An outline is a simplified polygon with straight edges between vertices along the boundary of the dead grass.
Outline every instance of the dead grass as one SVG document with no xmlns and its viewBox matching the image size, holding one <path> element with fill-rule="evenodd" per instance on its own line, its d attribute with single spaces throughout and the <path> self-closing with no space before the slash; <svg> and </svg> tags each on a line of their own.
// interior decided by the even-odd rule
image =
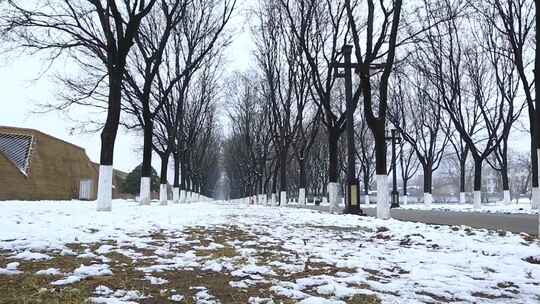
<svg viewBox="0 0 540 304">
<path fill-rule="evenodd" d="M 298 302 L 273 293 L 270 288 L 273 284 L 266 281 L 259 282 L 246 288 L 231 287 L 230 282 L 238 281 L 244 278 L 233 277 L 228 271 L 215 272 L 198 269 L 173 269 L 149 274 L 169 281 L 160 285 L 151 285 L 141 267 L 156 265 L 157 256 L 154 248 L 139 248 L 123 244 L 121 248 L 138 253 L 140 257 L 133 259 L 123 254 L 112 251 L 103 255 L 112 260 L 108 263 L 114 275 L 86 279 L 68 286 L 55 287 L 49 283 L 63 277 L 57 276 L 37 276 L 33 274 L 39 270 L 56 267 L 65 273 L 70 273 L 82 264 L 103 263 L 98 259 L 82 259 L 75 256 L 64 256 L 48 252 L 52 260 L 33 262 L 20 261 L 19 269 L 25 274 L 10 276 L 0 276 L 0 304 L 55 303 L 77 304 L 87 303 L 97 286 L 103 285 L 113 290 L 137 290 L 149 298 L 136 300 L 144 304 L 167 303 L 172 295 L 177 294 L 184 296 L 184 303 L 195 303 L 196 287 L 205 287 L 208 292 L 222 303 L 247 303 L 250 297 L 271 298 L 274 302 L 286 304 Z M 246 257 L 242 257 L 237 246 L 232 246 L 233 241 L 245 248 L 251 248 L 257 251 L 250 256 L 256 260 L 258 265 L 268 265 L 274 261 L 289 263 L 305 262 L 303 271 L 293 272 L 272 266 L 275 275 L 264 275 L 266 280 L 274 279 L 292 282 L 302 278 L 324 275 L 335 276 L 339 273 L 356 273 L 356 269 L 337 267 L 326 263 L 312 262 L 308 256 L 285 248 L 280 242 L 272 243 L 259 242 L 259 237 L 234 226 L 219 226 L 211 228 L 194 227 L 180 231 L 155 231 L 144 237 L 150 240 L 145 243 L 158 247 L 165 247 L 175 254 L 194 250 L 201 264 L 208 260 L 222 259 L 230 261 L 238 267 L 246 262 Z M 398 267 L 383 270 L 379 269 L 364 269 L 369 275 L 368 279 L 385 283 L 408 272 Z M 102 245 L 107 244 L 115 246 L 119 245 L 116 241 L 108 240 L 101 243 L 83 244 L 74 243 L 66 245 L 76 253 L 82 253 L 87 249 L 94 251 Z M 382 302 L 376 295 L 358 294 L 344 301 L 351 304 L 378 304 Z M 417 294 L 427 296 L 438 302 L 446 303 L 456 300 L 425 292 L 417 292 Z M 491 299 L 506 298 L 506 295 L 495 297 L 488 293 L 478 292 L 472 295 L 481 299 Z M 0 254 L 0 268 L 15 260 L 7 259 L 12 253 Z M 209 246 L 212 242 L 225 246 L 220 248 L 195 250 L 194 246 Z M 302 291 L 314 296 L 320 296 L 315 285 Z M 512 289 L 514 285 L 504 281 L 496 289 Z M 180 237 L 197 243 L 189 244 L 174 242 Z M 371 289 L 368 283 L 349 285 L 364 289 Z M 370 231 L 376 238 L 385 232 L 381 227 L 378 232 Z M 314 229 L 333 229 L 329 227 L 317 227 Z M 383 293 L 398 294 L 382 291 L 376 291 Z M 250 241 L 249 245 L 244 243 Z"/>
<path fill-rule="evenodd" d="M 85 303 L 86 299 L 90 296 L 89 290 L 83 286 L 77 287 L 53 288 L 49 283 L 56 277 L 48 276 L 37 276 L 29 272 L 24 272 L 26 274 L 9 276 L 0 276 L 0 304 L 37 303 L 58 304 L 62 303 L 73 304 Z"/>
</svg>

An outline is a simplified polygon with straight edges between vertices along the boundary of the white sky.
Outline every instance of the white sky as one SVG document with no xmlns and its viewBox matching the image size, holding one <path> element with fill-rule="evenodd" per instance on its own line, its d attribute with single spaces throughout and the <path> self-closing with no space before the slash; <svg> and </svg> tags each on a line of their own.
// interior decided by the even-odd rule
<svg viewBox="0 0 540 304">
<path fill-rule="evenodd" d="M 99 134 L 70 134 L 70 129 L 76 124 L 63 114 L 57 113 L 31 113 L 38 110 L 38 104 L 47 103 L 55 103 L 58 99 L 58 92 L 63 89 L 61 85 L 56 83 L 52 77 L 45 76 L 35 80 L 44 68 L 44 61 L 37 56 L 8 54 L 0 58 L 0 125 L 29 128 L 33 128 L 77 145 L 83 147 L 92 161 L 99 162 L 100 146 L 100 139 Z M 249 32 L 249 27 L 244 26 L 244 20 L 242 16 L 245 5 L 243 1 L 238 1 L 240 6 L 231 25 L 235 28 L 234 41 L 227 52 L 228 60 L 227 71 L 244 70 L 249 66 L 252 44 Z M 142 154 L 133 150 L 142 146 L 142 138 L 120 129 L 115 146 L 114 163 L 115 168 L 128 172 L 142 161 Z M 161 164 L 154 154 L 153 161 L 153 167 L 159 172 Z M 61 72 L 61 62 L 53 68 Z M 80 116 L 90 115 L 91 111 L 87 113 L 75 113 Z"/>
<path fill-rule="evenodd" d="M 19 57 L 11 54 L 0 59 L 0 84 L 2 84 L 0 91 L 0 125 L 33 128 L 83 147 L 92 161 L 99 162 L 100 141 L 99 134 L 70 134 L 70 130 L 75 124 L 60 113 L 35 114 L 31 112 L 36 110 L 39 103 L 55 102 L 58 98 L 57 93 L 64 88 L 46 76 L 38 80 L 34 80 L 43 69 L 43 60 L 35 56 L 25 56 Z M 247 7 L 251 1 L 238 1 L 239 6 L 231 26 L 235 33 L 233 42 L 227 51 L 227 72 L 247 70 L 253 63 L 253 43 L 245 15 Z M 142 138 L 120 129 L 115 148 L 114 167 L 128 172 L 142 161 L 141 153 L 133 151 L 142 145 Z M 514 132 L 511 136 L 513 150 L 528 151 L 528 138 L 522 133 Z M 157 157 L 153 157 L 153 166 L 159 172 L 160 165 Z M 527 122 L 527 114 L 524 110 L 523 120 Z M 61 71 L 62 66 L 58 65 L 54 68 Z M 81 116 L 90 115 L 87 113 L 76 113 Z"/>
</svg>

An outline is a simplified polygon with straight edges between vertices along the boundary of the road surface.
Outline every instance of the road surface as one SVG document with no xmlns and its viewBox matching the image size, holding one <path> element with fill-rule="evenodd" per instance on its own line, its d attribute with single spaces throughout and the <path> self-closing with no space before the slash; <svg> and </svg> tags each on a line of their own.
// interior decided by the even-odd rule
<svg viewBox="0 0 540 304">
<path fill-rule="evenodd" d="M 460 212 L 452 211 L 430 210 L 398 209 L 391 209 L 391 214 L 392 218 L 405 221 L 426 223 L 429 224 L 452 225 L 463 225 L 477 228 L 481 228 L 493 230 L 502 230 L 517 233 L 524 232 L 531 235 L 538 235 L 539 219 L 538 215 L 520 214 L 487 213 L 479 212 Z M 303 206 L 292 206 L 312 209 L 326 212 L 330 211 L 328 206 L 319 206 L 309 205 Z M 376 208 L 372 207 L 361 209 L 369 216 L 376 216 Z"/>
</svg>

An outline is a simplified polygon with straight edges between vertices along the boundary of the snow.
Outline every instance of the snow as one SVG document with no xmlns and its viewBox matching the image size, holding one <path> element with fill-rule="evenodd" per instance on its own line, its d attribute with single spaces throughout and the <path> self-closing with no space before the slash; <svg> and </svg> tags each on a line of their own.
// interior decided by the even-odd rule
<svg viewBox="0 0 540 304">
<path fill-rule="evenodd" d="M 132 290 L 128 291 L 124 290 L 117 290 L 114 292 L 106 286 L 99 285 L 96 289 L 94 293 L 101 296 L 95 297 L 90 298 L 91 303 L 102 304 L 135 304 L 139 303 L 133 300 L 145 299 L 148 296 L 144 296 L 141 292 Z"/>
<path fill-rule="evenodd" d="M 165 279 L 153 276 L 148 275 L 144 278 L 147 280 L 153 285 L 162 285 L 168 283 L 169 281 Z"/>
<path fill-rule="evenodd" d="M 58 275 L 62 275 L 63 274 L 59 269 L 55 268 L 47 268 L 49 269 L 41 270 L 37 271 L 36 274 L 37 275 L 54 276 Z"/>
<path fill-rule="evenodd" d="M 26 250 L 24 251 L 19 253 L 15 255 L 10 257 L 10 259 L 16 259 L 30 261 L 40 261 L 52 259 L 49 255 L 44 254 L 35 252 L 31 252 L 30 250 Z"/>
<path fill-rule="evenodd" d="M 204 287 L 195 287 L 192 289 L 198 289 L 199 291 L 195 294 L 196 303 L 201 304 L 216 304 L 220 302 L 215 298 L 215 297 L 210 294 L 208 290 Z"/>
<path fill-rule="evenodd" d="M 65 285 L 75 283 L 84 279 L 92 277 L 108 276 L 113 274 L 111 270 L 109 269 L 109 265 L 105 264 L 93 264 L 88 266 L 82 265 L 75 270 L 72 275 L 70 275 L 63 279 L 55 281 L 50 284 L 55 285 Z"/>
<path fill-rule="evenodd" d="M 4 202 L 0 204 L 0 250 L 14 262 L 0 266 L 0 275 L 17 275 L 23 272 L 19 263 L 33 263 L 59 255 L 81 260 L 82 265 L 50 284 L 64 285 L 99 276 L 115 276 L 106 255 L 115 252 L 131 259 L 135 270 L 142 272 L 147 287 L 168 288 L 165 273 L 182 270 L 201 272 L 216 272 L 229 276 L 228 286 L 240 289 L 264 287 L 267 293 L 250 298 L 249 303 L 272 303 L 269 296 L 281 296 L 300 303 L 346 303 L 348 298 L 356 294 L 375 295 L 385 303 L 411 303 L 438 302 L 431 295 L 460 303 L 536 303 L 540 297 L 540 265 L 533 262 L 540 256 L 540 243 L 526 236 L 509 233 L 502 235 L 492 231 L 462 227 L 438 226 L 349 215 L 335 215 L 304 209 L 257 206 L 234 203 L 200 203 L 140 206 L 136 202 L 115 200 L 111 212 L 96 212 L 95 202 Z M 113 290 L 103 284 L 95 289 L 91 303 L 136 303 L 149 296 L 138 290 Z M 190 291 L 195 303 L 220 303 L 208 286 L 197 286 Z M 166 295 L 170 301 L 192 301 L 184 291 Z M 65 246 L 72 244 L 99 244 L 76 252 Z M 61 275 L 60 269 L 50 268 L 34 273 L 42 275 Z M 213 235 L 218 228 L 232 233 L 226 238 Z M 202 237 L 193 239 L 185 229 L 197 229 Z M 163 238 L 156 239 L 151 236 L 162 232 Z M 235 254 L 221 256 L 221 251 Z M 480 293 L 496 298 L 480 297 Z"/>
<path fill-rule="evenodd" d="M 255 274 L 259 274 L 263 275 L 274 274 L 271 267 L 267 266 L 247 265 L 249 266 L 245 266 L 238 270 L 232 272 L 230 273 L 234 276 L 240 277 L 247 276 Z"/>
<path fill-rule="evenodd" d="M 179 302 L 183 301 L 184 297 L 184 296 L 176 294 L 174 295 L 173 295 L 169 298 L 170 300 L 175 302 Z"/>
<path fill-rule="evenodd" d="M 504 204 L 502 201 L 494 203 L 482 203 L 479 210 L 474 208 L 473 204 L 447 203 L 432 203 L 429 207 L 422 203 L 408 204 L 401 204 L 399 208 L 406 209 L 429 210 L 451 211 L 468 212 L 504 213 L 509 214 L 540 214 L 540 209 L 532 209 L 530 201 L 527 199 L 521 199 L 518 201 L 514 200 L 509 204 Z"/>
<path fill-rule="evenodd" d="M 18 262 L 13 262 L 8 264 L 7 264 L 5 268 L 0 268 L 0 276 L 3 275 L 16 275 L 22 273 L 21 271 L 17 270 L 17 267 L 21 264 Z"/>
</svg>

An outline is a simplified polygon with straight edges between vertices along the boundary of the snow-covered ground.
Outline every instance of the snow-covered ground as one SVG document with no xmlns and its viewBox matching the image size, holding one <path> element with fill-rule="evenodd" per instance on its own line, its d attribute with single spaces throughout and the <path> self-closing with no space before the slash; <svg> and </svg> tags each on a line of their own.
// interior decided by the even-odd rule
<svg viewBox="0 0 540 304">
<path fill-rule="evenodd" d="M 480 210 L 474 210 L 472 202 L 471 204 L 447 203 L 448 204 L 439 203 L 434 203 L 429 207 L 422 203 L 408 204 L 401 204 L 401 208 L 409 209 L 430 210 L 441 210 L 467 212 L 479 212 L 496 213 L 539 214 L 540 210 L 538 209 L 532 209 L 530 201 L 522 198 L 519 202 L 513 201 L 509 204 L 504 204 L 503 202 L 489 203 L 483 203 Z"/>
<path fill-rule="evenodd" d="M 37 276 L 44 285 L 38 292 L 58 292 L 58 288 L 91 287 L 89 297 L 93 303 L 137 303 L 149 298 L 155 298 L 157 302 L 232 303 L 279 303 L 283 301 L 306 303 L 358 303 L 364 297 L 376 297 L 384 303 L 540 303 L 540 242 L 527 236 L 458 227 L 437 226 L 348 215 L 334 215 L 303 209 L 256 206 L 222 203 L 198 203 L 163 206 L 138 206 L 135 202 L 114 201 L 112 212 L 96 212 L 94 202 L 44 202 L 0 202 L 0 300 L 3 280 L 20 276 Z"/>
</svg>

